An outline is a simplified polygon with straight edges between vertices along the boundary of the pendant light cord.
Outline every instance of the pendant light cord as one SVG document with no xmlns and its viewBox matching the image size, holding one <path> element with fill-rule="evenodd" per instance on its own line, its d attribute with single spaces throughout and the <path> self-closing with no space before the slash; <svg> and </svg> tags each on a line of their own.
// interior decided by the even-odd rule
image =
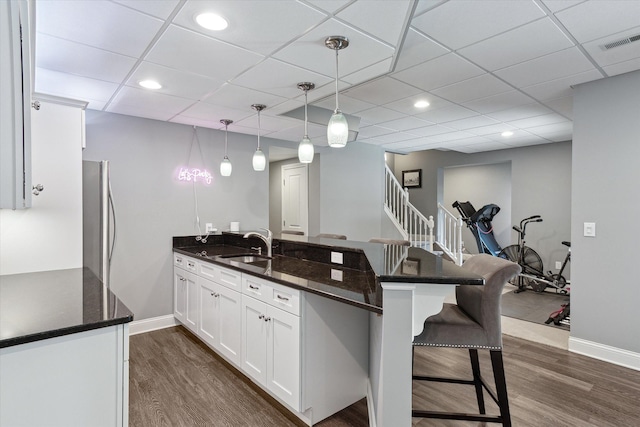
<svg viewBox="0 0 640 427">
<path fill-rule="evenodd" d="M 225 123 L 225 158 L 229 157 L 228 156 L 227 146 L 228 142 L 227 140 L 228 132 L 228 124 Z"/>
<path fill-rule="evenodd" d="M 305 96 L 305 137 L 308 138 L 308 123 L 307 104 L 308 106 L 307 94 L 308 90 L 306 89 L 304 90 Z"/>
<path fill-rule="evenodd" d="M 336 89 L 336 108 L 335 112 L 337 113 L 339 111 L 338 92 L 338 75 L 339 77 L 338 68 L 338 50 L 337 48 L 335 49 L 336 55 L 336 81 L 335 85 Z"/>
<path fill-rule="evenodd" d="M 258 139 L 258 144 L 257 149 L 260 150 L 260 132 L 261 128 L 260 119 L 260 114 L 261 110 L 259 108 L 257 112 L 258 116 Z"/>
</svg>

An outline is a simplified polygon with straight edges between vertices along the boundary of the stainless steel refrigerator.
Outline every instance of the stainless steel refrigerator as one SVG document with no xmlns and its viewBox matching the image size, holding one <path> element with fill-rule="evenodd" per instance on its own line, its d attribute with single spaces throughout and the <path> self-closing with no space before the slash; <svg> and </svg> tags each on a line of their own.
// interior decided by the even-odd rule
<svg viewBox="0 0 640 427">
<path fill-rule="evenodd" d="M 111 259 L 115 245 L 115 211 L 112 198 L 109 174 L 109 161 L 83 161 L 83 266 L 91 270 L 103 283 L 108 288 L 110 284 L 110 267 Z"/>
</svg>

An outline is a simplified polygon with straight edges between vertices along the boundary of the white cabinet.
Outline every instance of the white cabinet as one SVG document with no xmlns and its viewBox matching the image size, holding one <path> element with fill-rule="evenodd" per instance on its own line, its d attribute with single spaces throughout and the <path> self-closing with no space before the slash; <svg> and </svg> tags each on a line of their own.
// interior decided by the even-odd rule
<svg viewBox="0 0 640 427">
<path fill-rule="evenodd" d="M 301 367 L 300 327 L 299 304 L 291 303 L 300 299 L 299 292 L 264 280 L 248 276 L 243 278 L 242 315 L 242 370 L 277 397 L 296 411 L 300 411 Z M 286 311 L 274 305 L 288 307 Z"/>
<path fill-rule="evenodd" d="M 240 366 L 241 342 L 241 293 L 202 277 L 198 277 L 200 295 L 200 314 L 198 335 L 207 343 L 237 366 Z"/>
<path fill-rule="evenodd" d="M 195 259 L 176 254 L 174 256 L 174 317 L 192 331 L 197 334 L 198 330 L 198 312 L 199 308 L 198 299 L 198 288 L 196 272 L 197 270 L 197 264 Z"/>
<path fill-rule="evenodd" d="M 30 42 L 31 37 L 29 4 L 27 0 L 18 1 L 0 1 L 0 8 L 0 78 L 0 148 L 0 208 L 23 209 L 31 206 L 31 154 L 30 150 L 31 130 L 31 96 L 32 92 L 31 61 L 32 56 Z"/>
</svg>

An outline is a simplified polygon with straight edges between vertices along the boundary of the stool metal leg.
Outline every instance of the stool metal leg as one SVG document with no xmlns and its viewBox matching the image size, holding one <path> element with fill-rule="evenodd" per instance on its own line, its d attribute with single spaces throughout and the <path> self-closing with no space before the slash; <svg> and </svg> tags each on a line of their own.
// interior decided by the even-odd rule
<svg viewBox="0 0 640 427">
<path fill-rule="evenodd" d="M 490 352 L 493 371 L 494 375 L 499 407 L 503 426 L 511 427 L 511 423 L 508 399 L 503 360 L 501 350 L 491 350 Z"/>
<path fill-rule="evenodd" d="M 472 370 L 473 376 L 473 382 L 475 387 L 478 405 L 480 414 L 486 414 L 484 399 L 483 388 L 481 376 L 477 349 L 469 349 L 469 352 Z"/>
</svg>

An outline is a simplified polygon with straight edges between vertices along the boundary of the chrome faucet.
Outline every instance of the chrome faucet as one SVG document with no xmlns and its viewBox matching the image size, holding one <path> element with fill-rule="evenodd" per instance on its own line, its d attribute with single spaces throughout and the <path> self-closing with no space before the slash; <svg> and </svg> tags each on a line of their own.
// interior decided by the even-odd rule
<svg viewBox="0 0 640 427">
<path fill-rule="evenodd" d="M 272 257 L 272 241 L 273 233 L 268 229 L 262 228 L 260 229 L 266 231 L 267 235 L 266 237 L 262 234 L 258 232 L 254 232 L 254 231 L 246 233 L 243 237 L 246 238 L 253 236 L 260 238 L 266 245 L 267 247 L 267 255 L 268 257 Z"/>
</svg>

